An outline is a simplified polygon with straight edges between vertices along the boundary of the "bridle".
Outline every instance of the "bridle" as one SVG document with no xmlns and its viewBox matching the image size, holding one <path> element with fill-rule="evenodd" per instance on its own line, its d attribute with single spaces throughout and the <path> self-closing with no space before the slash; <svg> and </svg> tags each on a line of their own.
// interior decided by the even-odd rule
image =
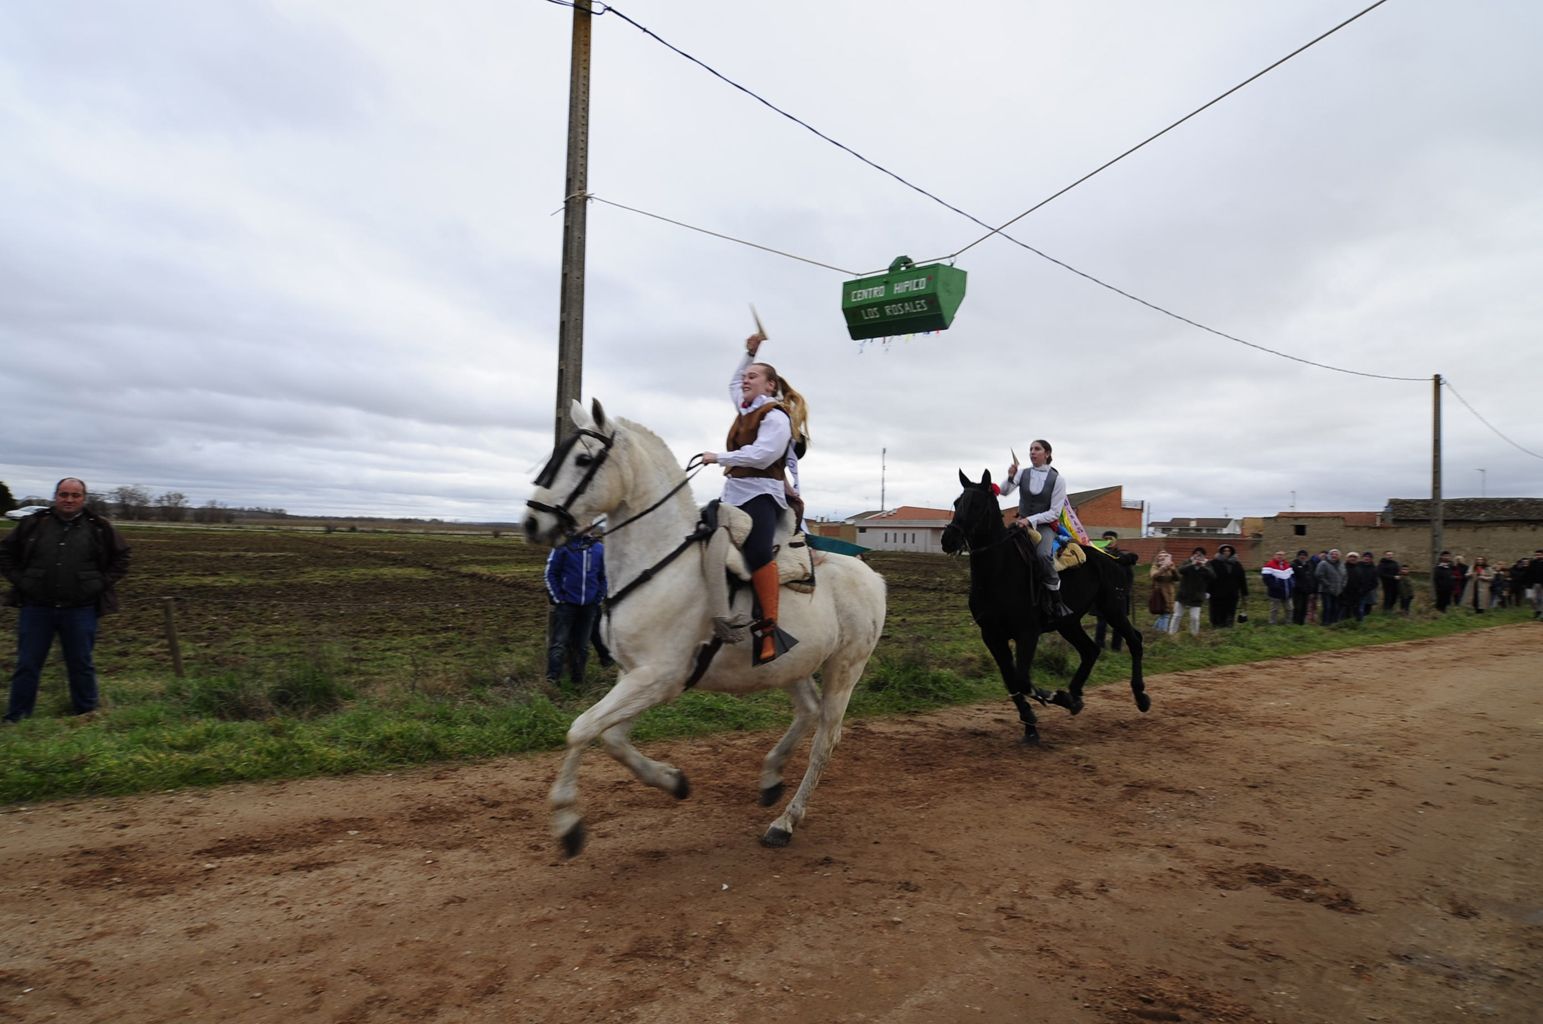
<svg viewBox="0 0 1543 1024">
<path fill-rule="evenodd" d="M 958 520 L 958 512 L 956 508 L 955 516 L 945 528 L 942 533 L 946 534 L 950 530 L 956 530 L 960 537 L 960 551 L 972 555 L 986 551 L 1013 540 L 1013 533 L 1010 527 L 1004 535 L 994 540 L 975 546 L 970 543 L 970 533 Z"/>
<path fill-rule="evenodd" d="M 568 509 L 588 488 L 600 468 L 608 458 L 615 441 L 615 432 L 608 435 L 586 428 L 581 428 L 558 447 L 534 482 L 539 487 L 550 487 L 567 456 L 582 435 L 600 441 L 599 452 L 590 452 L 586 447 L 586 456 L 590 459 L 584 474 L 564 501 L 551 505 L 531 499 L 526 502 L 528 509 L 549 513 L 558 519 L 565 535 L 570 537 L 580 532 L 577 520 Z M 696 529 L 675 549 L 635 579 L 606 598 L 607 612 L 626 595 L 651 578 L 693 544 L 711 535 L 700 520 Z M 608 527 L 605 531 L 606 536 L 611 536 L 661 507 L 672 497 L 687 486 L 704 465 L 699 454 L 686 464 L 684 478 L 651 505 L 620 523 Z"/>
<path fill-rule="evenodd" d="M 569 506 L 586 491 L 600 468 L 608 458 L 615 439 L 615 432 L 608 435 L 586 428 L 579 428 L 576 432 L 559 445 L 535 480 L 536 487 L 550 487 L 568 454 L 584 435 L 598 440 L 602 444 L 598 453 L 591 453 L 586 446 L 586 454 L 590 460 L 583 475 L 565 500 L 554 506 L 531 499 L 526 502 L 528 508 L 536 511 L 550 513 L 558 519 L 566 536 L 573 536 L 577 531 L 578 523 L 569 510 Z"/>
</svg>

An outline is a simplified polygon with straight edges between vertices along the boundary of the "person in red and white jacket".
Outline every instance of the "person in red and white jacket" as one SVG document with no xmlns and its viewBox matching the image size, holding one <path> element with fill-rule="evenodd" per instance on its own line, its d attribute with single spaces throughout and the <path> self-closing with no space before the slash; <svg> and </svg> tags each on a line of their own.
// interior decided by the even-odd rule
<svg viewBox="0 0 1543 1024">
<path fill-rule="evenodd" d="M 1277 614 L 1281 625 L 1292 622 L 1292 595 L 1295 587 L 1294 570 L 1286 559 L 1284 551 L 1277 551 L 1271 560 L 1262 567 L 1261 571 L 1268 601 L 1268 621 L 1271 626 L 1277 624 Z"/>
</svg>

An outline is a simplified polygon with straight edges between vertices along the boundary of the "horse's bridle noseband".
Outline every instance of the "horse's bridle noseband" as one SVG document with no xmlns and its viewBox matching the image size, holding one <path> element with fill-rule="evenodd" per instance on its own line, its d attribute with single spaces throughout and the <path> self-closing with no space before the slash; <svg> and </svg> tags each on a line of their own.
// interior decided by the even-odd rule
<svg viewBox="0 0 1543 1024">
<path fill-rule="evenodd" d="M 601 447 L 597 454 L 586 451 L 591 460 L 585 473 L 565 500 L 554 506 L 530 499 L 526 503 L 528 508 L 536 511 L 549 513 L 558 518 L 565 535 L 572 536 L 577 530 L 578 524 L 568 507 L 586 491 L 599 469 L 607 459 L 614 443 L 615 433 L 608 435 L 586 428 L 580 428 L 558 447 L 535 480 L 536 486 L 545 488 L 550 486 L 567 455 L 583 435 L 599 440 Z"/>
<path fill-rule="evenodd" d="M 608 435 L 582 427 L 554 451 L 535 481 L 538 487 L 550 487 L 566 457 L 582 435 L 600 441 L 601 447 L 597 453 L 587 453 L 591 459 L 585 473 L 564 501 L 555 506 L 531 499 L 526 502 L 528 508 L 557 517 L 565 534 L 570 537 L 579 532 L 577 520 L 569 510 L 569 506 L 582 495 L 608 457 L 615 441 L 615 433 Z M 625 596 L 646 582 L 693 544 L 706 539 L 712 532 L 699 520 L 697 528 L 669 554 L 629 583 L 605 598 L 606 613 Z M 705 464 L 699 454 L 688 461 L 684 478 L 651 505 L 620 523 L 608 527 L 604 533 L 610 536 L 654 511 L 685 487 Z"/>
<path fill-rule="evenodd" d="M 585 473 L 564 501 L 554 506 L 531 499 L 526 502 L 527 507 L 536 511 L 549 513 L 558 518 L 566 535 L 571 536 L 579 531 L 577 521 L 568 508 L 585 492 L 600 468 L 608 458 L 617 436 L 614 432 L 608 435 L 585 428 L 581 428 L 558 447 L 535 480 L 537 487 L 549 487 L 566 457 L 581 436 L 592 437 L 600 442 L 601 448 L 597 453 L 587 453 L 592 461 L 587 465 Z M 610 535 L 635 522 L 657 509 L 687 485 L 704 464 L 699 454 L 688 461 L 685 478 L 651 505 L 620 523 L 608 527 L 605 532 Z"/>
<path fill-rule="evenodd" d="M 956 507 L 954 516 L 941 532 L 945 534 L 951 529 L 957 531 L 960 537 L 960 552 L 971 555 L 985 551 L 1013 540 L 1012 528 L 1008 528 L 1006 533 L 1001 537 L 978 545 L 972 545 L 970 541 L 970 531 L 958 520 L 958 511 Z"/>
</svg>

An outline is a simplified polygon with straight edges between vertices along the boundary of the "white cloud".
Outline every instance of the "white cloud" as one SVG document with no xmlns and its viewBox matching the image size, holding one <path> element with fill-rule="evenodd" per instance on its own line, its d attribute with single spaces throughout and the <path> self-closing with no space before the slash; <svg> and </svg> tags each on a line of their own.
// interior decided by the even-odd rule
<svg viewBox="0 0 1543 1024">
<path fill-rule="evenodd" d="M 1501 430 L 1543 452 L 1536 331 L 1543 318 L 1543 134 L 1534 107 L 1543 76 L 1531 54 L 1543 14 L 1519 0 L 1464 9 L 1413 0 L 1371 14 L 1008 229 L 1013 236 L 1113 285 L 1254 343 L 1334 366 L 1423 379 L 1409 384 L 1336 374 L 1240 346 L 1135 304 L 997 237 L 962 254 L 970 289 L 952 331 L 862 348 L 844 337 L 835 273 L 596 203 L 589 206 L 584 392 L 663 435 L 680 457 L 721 444 L 728 409 L 722 391 L 755 302 L 773 335 L 765 353 L 812 401 L 815 444 L 803 470 L 811 510 L 829 515 L 896 503 L 947 505 L 960 467 L 973 475 L 1045 435 L 1075 490 L 1120 482 L 1159 517 L 1306 509 L 1364 509 L 1429 490 L 1430 374 L 1442 373 Z M 156 0 L 123 8 L 65 2 L 0 11 L 0 341 L 0 398 L 13 425 L 0 451 L 0 476 L 19 494 L 49 487 L 60 473 L 298 511 L 513 518 L 547 446 L 553 417 L 571 10 L 554 4 L 241 2 L 213 5 Z M 1360 8 L 1331 0 L 1246 11 L 1207 3 L 992 4 L 955 18 L 913 1 L 872 9 L 799 0 L 776 7 L 636 0 L 624 13 L 853 149 L 983 220 L 1007 220 Z M 589 189 L 598 196 L 851 271 L 951 254 L 985 231 L 840 151 L 609 15 L 594 18 Z M 1447 494 L 1538 494 L 1538 462 L 1495 436 L 1449 395 L 1445 406 Z"/>
</svg>

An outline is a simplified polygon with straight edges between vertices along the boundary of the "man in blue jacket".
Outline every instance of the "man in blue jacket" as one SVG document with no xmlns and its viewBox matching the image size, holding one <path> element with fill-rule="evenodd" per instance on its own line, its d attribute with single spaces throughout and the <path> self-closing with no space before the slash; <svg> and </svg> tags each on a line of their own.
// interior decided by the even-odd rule
<svg viewBox="0 0 1543 1024">
<path fill-rule="evenodd" d="M 553 686 L 559 682 L 565 660 L 569 668 L 570 679 L 575 688 L 582 685 L 591 636 L 598 619 L 607 589 L 603 543 L 588 534 L 581 534 L 553 550 L 547 561 L 545 578 L 549 599 L 552 605 L 546 678 Z"/>
</svg>

